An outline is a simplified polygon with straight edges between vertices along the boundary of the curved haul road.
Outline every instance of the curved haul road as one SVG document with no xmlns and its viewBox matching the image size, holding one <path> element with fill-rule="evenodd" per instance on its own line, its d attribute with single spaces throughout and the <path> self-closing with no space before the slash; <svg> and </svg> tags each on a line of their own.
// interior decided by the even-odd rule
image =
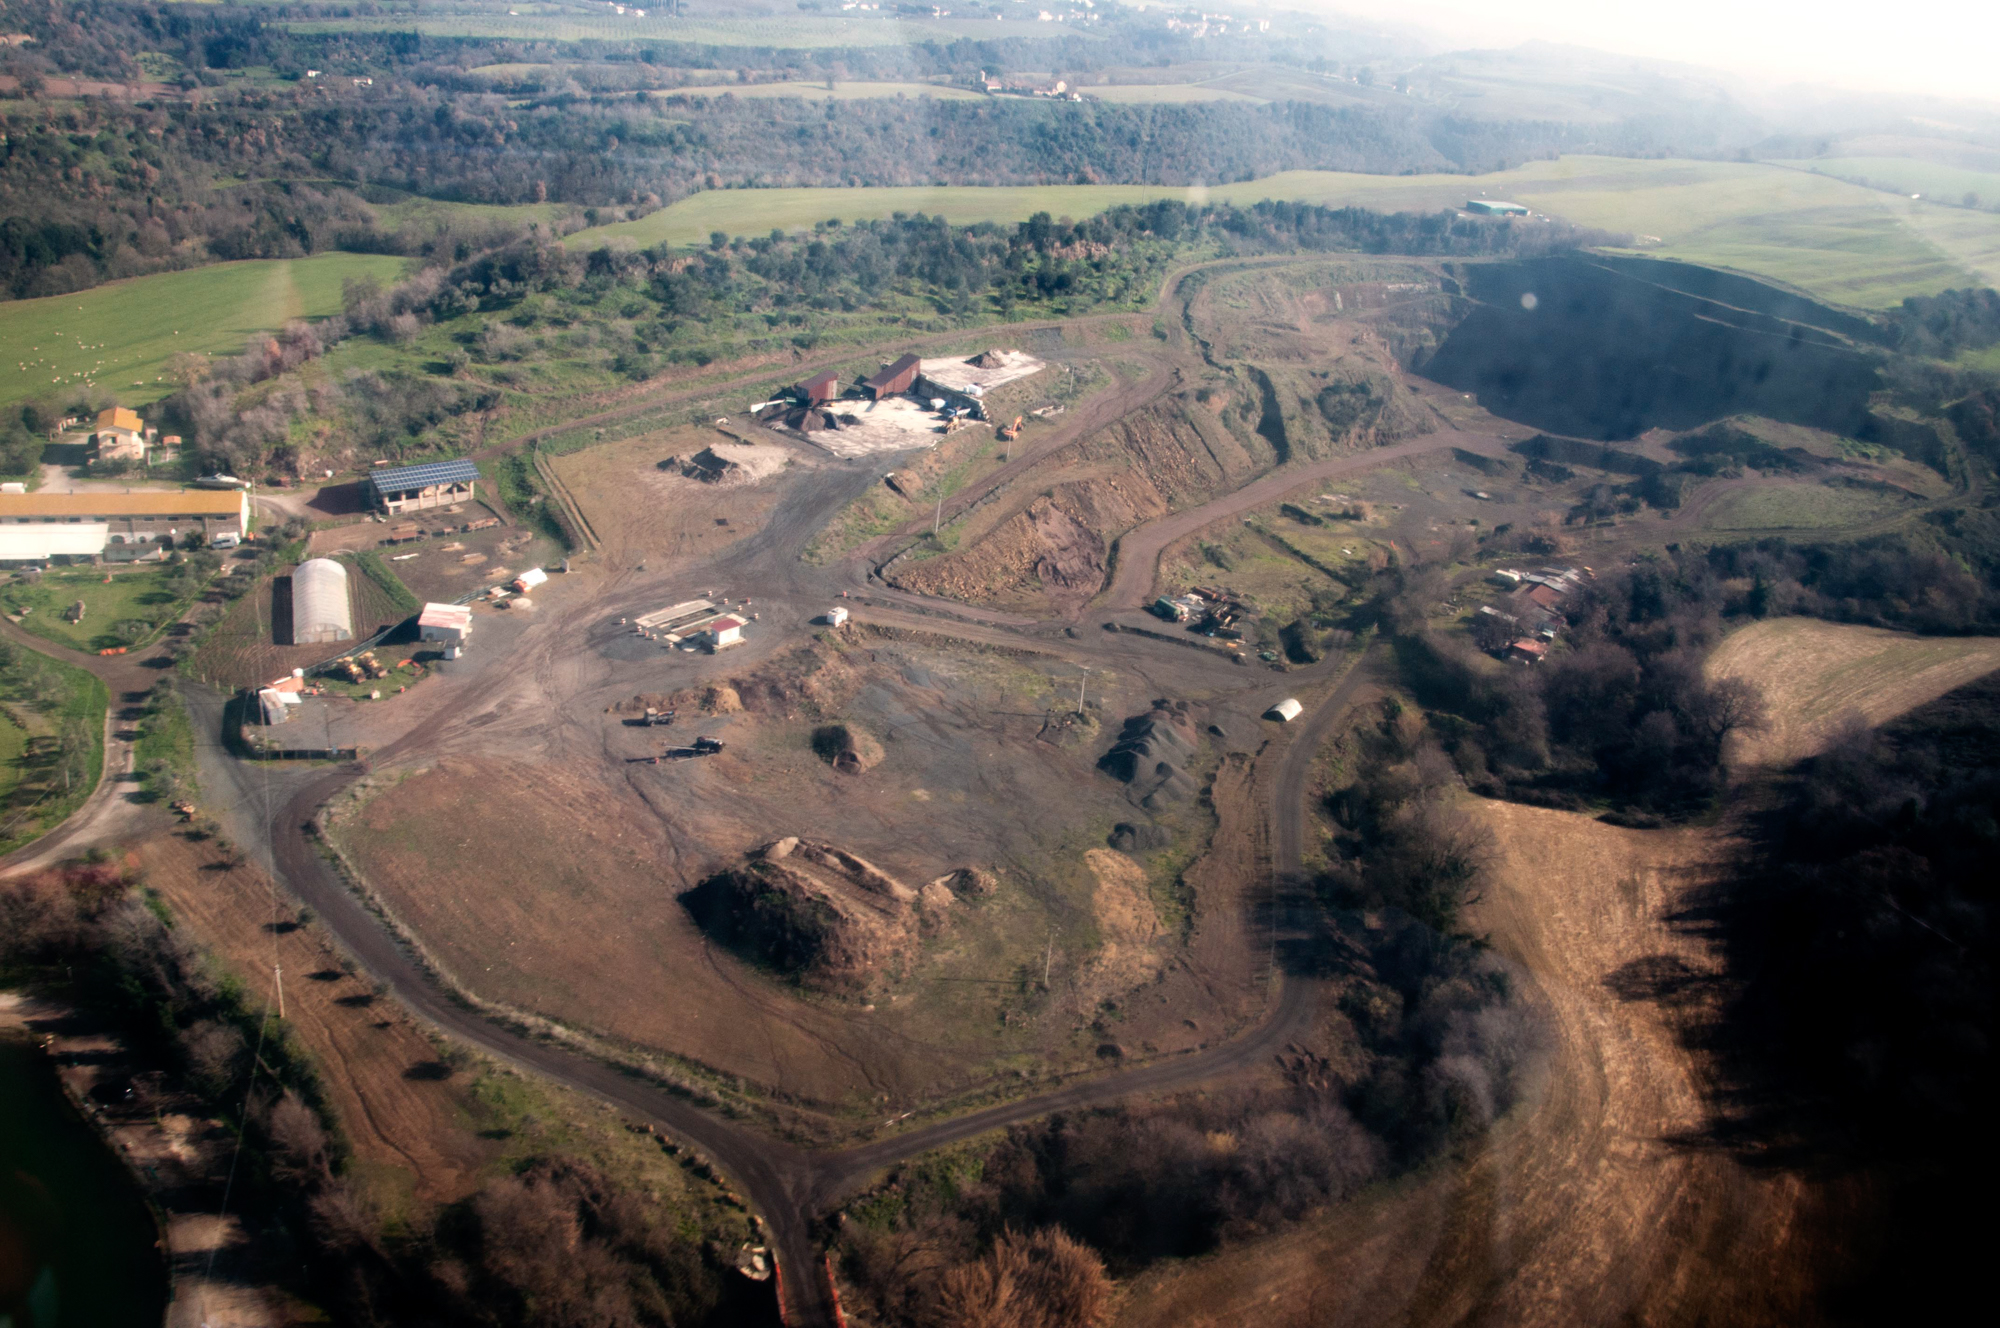
<svg viewBox="0 0 2000 1328">
<path fill-rule="evenodd" d="M 298 789 L 270 820 L 270 841 L 276 872 L 354 957 L 411 1010 L 456 1037 L 580 1091 L 591 1093 L 697 1147 L 737 1183 L 766 1222 L 779 1266 L 795 1271 L 816 1268 L 812 1222 L 826 1207 L 886 1166 L 937 1147 L 1060 1110 L 1110 1102 L 1138 1093 L 1169 1091 L 1258 1064 L 1297 1036 L 1313 1013 L 1316 986 L 1307 979 L 1285 976 L 1265 1022 L 1232 1042 L 939 1122 L 847 1150 L 804 1150 L 701 1106 L 695 1100 L 572 1050 L 513 1031 L 460 1003 L 437 985 L 407 948 L 366 908 L 322 855 L 309 827 L 317 812 L 357 775 L 353 768 L 333 770 Z M 1279 873 L 1296 876 L 1302 861 L 1304 788 L 1314 750 L 1342 711 L 1365 670 L 1357 662 L 1292 732 L 1272 796 Z M 783 1282 L 784 1316 L 793 1325 L 831 1325 L 836 1313 L 823 1277 L 802 1271 Z M 445 711 L 372 756 L 383 764 L 426 748 L 450 721 Z M 926 629 L 990 637 L 1005 630 L 931 618 Z M 1337 665 L 1331 660 L 1301 678 L 1307 682 Z M 1106 639 L 1100 649 L 1126 644 Z"/>
</svg>

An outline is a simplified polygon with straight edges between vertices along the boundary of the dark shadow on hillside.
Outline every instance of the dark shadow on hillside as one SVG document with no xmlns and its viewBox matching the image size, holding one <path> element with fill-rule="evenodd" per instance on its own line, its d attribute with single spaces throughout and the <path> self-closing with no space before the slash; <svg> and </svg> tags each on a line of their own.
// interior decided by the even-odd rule
<svg viewBox="0 0 2000 1328">
<path fill-rule="evenodd" d="M 1630 438 L 1650 428 L 1689 429 L 1731 414 L 1750 413 L 1853 435 L 1862 430 L 1876 374 L 1874 360 L 1848 342 L 1853 317 L 1741 278 L 1689 281 L 1686 271 L 1610 266 L 1576 257 L 1466 265 L 1461 271 L 1466 291 L 1477 304 L 1420 370 L 1434 380 L 1477 396 L 1481 405 L 1500 416 L 1557 433 L 1602 440 Z M 1770 292 L 1761 307 L 1743 307 L 1662 283 L 1663 276 L 1751 303 L 1755 292 Z"/>
</svg>

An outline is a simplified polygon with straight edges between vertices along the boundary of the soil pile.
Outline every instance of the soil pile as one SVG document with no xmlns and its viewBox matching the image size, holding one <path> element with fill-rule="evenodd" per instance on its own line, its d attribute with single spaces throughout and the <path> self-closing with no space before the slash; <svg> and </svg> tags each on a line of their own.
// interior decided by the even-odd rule
<svg viewBox="0 0 2000 1328">
<path fill-rule="evenodd" d="M 1199 744 L 1190 707 L 1186 701 L 1155 700 L 1151 709 L 1126 721 L 1116 742 L 1099 761 L 1099 768 L 1132 787 L 1132 792 L 1143 807 L 1155 810 L 1188 800 L 1199 791 L 1186 769 Z M 1139 837 L 1137 827 L 1119 827 L 1132 830 L 1135 845 Z"/>
<path fill-rule="evenodd" d="M 821 727 L 814 732 L 812 741 L 815 752 L 837 770 L 849 774 L 860 774 L 880 764 L 884 757 L 884 750 L 880 742 L 867 732 L 851 724 L 841 723 Z"/>
<path fill-rule="evenodd" d="M 741 443 L 717 442 L 687 457 L 670 456 L 660 463 L 661 469 L 707 483 L 728 486 L 753 484 L 782 470 L 788 459 L 788 453 L 780 447 Z"/>
<path fill-rule="evenodd" d="M 820 990 L 847 995 L 865 990 L 879 976 L 903 976 L 915 956 L 919 939 L 945 926 L 954 897 L 950 884 L 964 873 L 955 873 L 914 889 L 854 854 L 824 842 L 787 837 L 750 851 L 742 864 L 711 877 L 681 899 L 701 928 L 745 957 Z"/>
</svg>

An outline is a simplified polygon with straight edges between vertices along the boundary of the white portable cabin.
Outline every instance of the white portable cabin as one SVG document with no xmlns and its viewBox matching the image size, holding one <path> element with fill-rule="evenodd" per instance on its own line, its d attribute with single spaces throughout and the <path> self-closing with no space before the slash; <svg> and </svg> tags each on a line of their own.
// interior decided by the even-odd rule
<svg viewBox="0 0 2000 1328">
<path fill-rule="evenodd" d="M 844 624 L 849 619 L 849 611 L 844 607 L 836 606 L 829 609 L 824 616 L 829 626 L 838 627 Z"/>
<path fill-rule="evenodd" d="M 471 610 L 467 605 L 427 603 L 418 619 L 419 639 L 426 642 L 440 642 L 461 646 L 469 637 L 472 631 Z"/>
</svg>

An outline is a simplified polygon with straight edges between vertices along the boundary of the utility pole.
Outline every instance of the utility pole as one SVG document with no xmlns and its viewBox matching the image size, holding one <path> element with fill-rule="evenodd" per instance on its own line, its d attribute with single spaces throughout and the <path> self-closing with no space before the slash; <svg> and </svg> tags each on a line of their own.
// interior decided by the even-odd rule
<svg viewBox="0 0 2000 1328">
<path fill-rule="evenodd" d="M 1081 718 L 1084 714 L 1084 692 L 1089 670 L 1081 665 L 1082 671 L 1079 682 L 1079 698 L 1076 713 Z"/>
<path fill-rule="evenodd" d="M 285 1017 L 284 999 L 282 985 L 282 966 L 274 963 L 274 975 L 276 984 L 278 1011 L 281 1020 Z"/>
<path fill-rule="evenodd" d="M 1051 927 L 1048 936 L 1048 948 L 1045 957 L 1045 968 L 1043 986 L 1045 991 L 1049 989 L 1050 976 L 1052 968 L 1053 942 L 1053 927 Z"/>
<path fill-rule="evenodd" d="M 933 534 L 934 539 L 937 537 L 941 521 L 942 492 L 941 488 L 937 498 L 934 516 Z"/>
</svg>

